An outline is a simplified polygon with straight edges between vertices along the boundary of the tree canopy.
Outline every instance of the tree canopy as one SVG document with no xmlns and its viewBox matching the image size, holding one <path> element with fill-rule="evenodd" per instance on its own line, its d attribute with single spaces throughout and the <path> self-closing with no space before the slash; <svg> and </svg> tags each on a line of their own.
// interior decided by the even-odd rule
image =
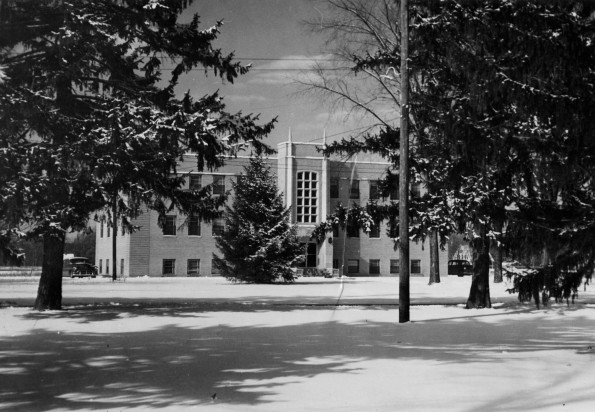
<svg viewBox="0 0 595 412">
<path fill-rule="evenodd" d="M 588 276 L 592 270 L 593 243 L 588 241 L 594 228 L 590 217 L 593 206 L 593 117 L 590 112 L 594 102 L 595 24 L 593 5 L 588 2 L 530 1 L 501 0 L 456 2 L 447 0 L 416 3 L 411 8 L 411 55 L 410 160 L 413 180 L 422 180 L 429 191 L 424 198 L 411 204 L 412 236 L 423 236 L 434 229 L 444 238 L 454 231 L 466 234 L 473 244 L 475 252 L 475 273 L 467 307 L 490 306 L 488 283 L 489 239 L 503 244 L 512 256 L 535 256 L 547 251 L 546 265 L 551 263 L 560 277 L 571 267 Z M 395 11 L 389 7 L 369 8 L 354 0 L 334 0 L 327 2 L 360 19 L 360 25 L 339 24 L 334 28 L 367 38 L 366 49 L 352 48 L 353 72 L 376 75 L 386 95 L 394 95 L 392 86 L 399 81 L 394 69 L 400 66 L 400 57 L 392 35 L 395 31 L 388 23 Z M 330 145 L 327 152 L 355 153 L 362 150 L 380 153 L 398 162 L 398 147 L 395 128 L 387 123 L 379 131 Z"/>
<path fill-rule="evenodd" d="M 130 221 L 145 209 L 152 209 L 163 215 L 172 208 L 209 219 L 223 200 L 210 198 L 208 189 L 190 192 L 183 189 L 184 175 L 177 173 L 177 164 L 186 153 L 193 153 L 196 158 L 196 170 L 213 169 L 223 164 L 223 155 L 232 155 L 248 142 L 256 152 L 269 152 L 268 147 L 259 141 L 273 128 L 273 121 L 259 126 L 257 116 L 226 112 L 222 97 L 218 93 L 178 98 L 174 91 L 180 77 L 191 70 L 202 69 L 230 83 L 249 69 L 234 60 L 234 56 L 212 47 L 223 23 L 201 30 L 198 14 L 187 23 L 179 23 L 178 18 L 189 2 L 180 0 L 102 0 L 87 2 L 26 1 L 3 1 L 1 12 L 3 36 L 0 42 L 0 63 L 5 66 L 6 81 L 0 85 L 0 177 L 0 209 L 8 227 L 32 226 L 28 236 L 44 236 L 44 263 L 36 308 L 60 308 L 59 288 L 65 231 L 84 228 L 91 213 L 115 204 L 118 217 L 129 232 L 135 229 Z M 171 71 L 163 71 L 169 64 Z"/>
<path fill-rule="evenodd" d="M 225 219 L 225 228 L 222 235 L 215 239 L 223 257 L 214 256 L 214 262 L 224 276 L 231 280 L 258 283 L 271 283 L 280 280 L 291 283 L 295 278 L 294 267 L 304 259 L 304 249 L 298 239 L 296 225 L 291 223 L 288 209 L 284 206 L 282 196 L 278 191 L 275 178 L 265 160 L 260 157 L 253 157 L 245 168 L 245 172 L 233 185 L 234 196 L 231 206 L 226 206 Z"/>
</svg>

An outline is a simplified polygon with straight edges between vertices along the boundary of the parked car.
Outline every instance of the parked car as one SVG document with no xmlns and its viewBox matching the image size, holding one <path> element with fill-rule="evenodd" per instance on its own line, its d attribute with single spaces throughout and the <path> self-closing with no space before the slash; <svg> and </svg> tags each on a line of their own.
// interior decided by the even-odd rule
<svg viewBox="0 0 595 412">
<path fill-rule="evenodd" d="M 89 262 L 88 258 L 84 257 L 71 257 L 69 258 L 65 258 L 63 262 L 63 277 L 82 277 L 89 276 L 94 279 L 98 273 L 97 267 Z"/>
<path fill-rule="evenodd" d="M 473 275 L 473 267 L 471 263 L 466 260 L 457 259 L 455 260 L 448 260 L 448 275 L 456 275 L 460 277 L 468 275 L 471 276 Z"/>
</svg>

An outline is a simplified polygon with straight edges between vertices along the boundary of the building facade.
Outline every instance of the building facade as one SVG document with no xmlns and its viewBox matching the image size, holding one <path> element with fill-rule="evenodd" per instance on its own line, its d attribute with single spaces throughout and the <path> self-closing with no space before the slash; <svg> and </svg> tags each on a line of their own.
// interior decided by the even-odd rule
<svg viewBox="0 0 595 412">
<path fill-rule="evenodd" d="M 292 220 L 298 224 L 298 233 L 304 244 L 305 261 L 303 271 L 307 274 L 319 274 L 327 271 L 336 275 L 357 276 L 398 276 L 399 267 L 398 254 L 392 235 L 384 222 L 367 232 L 360 229 L 347 227 L 328 234 L 323 242 L 311 241 L 310 236 L 317 224 L 323 222 L 339 203 L 345 206 L 352 204 L 364 205 L 372 198 L 381 203 L 391 199 L 378 199 L 378 183 L 389 164 L 379 157 L 364 154 L 348 160 L 324 157 L 319 151 L 321 144 L 292 142 L 291 138 L 278 145 L 277 156 L 268 159 L 272 171 L 277 175 L 279 191 L 284 195 L 285 204 L 289 207 Z M 141 229 L 132 234 L 117 233 L 117 276 L 218 276 L 217 269 L 213 267 L 213 254 L 219 254 L 215 239 L 224 227 L 224 219 L 207 223 L 171 212 L 167 217 L 163 227 L 159 227 L 157 213 L 147 211 L 134 222 Z M 243 156 L 227 159 L 225 166 L 213 172 L 193 172 L 194 157 L 190 154 L 180 166 L 179 170 L 188 173 L 187 185 L 194 188 L 212 184 L 214 196 L 231 190 L 232 184 L 243 172 L 249 161 L 249 157 Z M 96 264 L 101 275 L 112 275 L 112 232 L 105 223 L 97 223 L 96 236 Z M 412 276 L 428 276 L 430 268 L 430 253 L 428 245 L 412 242 L 410 246 L 410 272 Z M 440 251 L 440 274 L 447 274 L 447 251 Z M 424 188 L 412 188 L 420 192 Z"/>
</svg>

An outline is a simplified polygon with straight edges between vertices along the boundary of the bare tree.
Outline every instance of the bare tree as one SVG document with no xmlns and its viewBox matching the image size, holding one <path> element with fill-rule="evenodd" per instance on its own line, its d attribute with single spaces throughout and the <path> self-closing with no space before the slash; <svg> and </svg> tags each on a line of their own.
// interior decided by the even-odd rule
<svg viewBox="0 0 595 412">
<path fill-rule="evenodd" d="M 296 79 L 303 93 L 314 96 L 336 112 L 344 113 L 348 117 L 358 116 L 365 120 L 365 126 L 353 132 L 352 139 L 364 140 L 372 134 L 384 134 L 387 138 L 384 147 L 378 147 L 378 151 L 388 158 L 393 164 L 387 171 L 387 178 L 399 172 L 401 192 L 408 197 L 410 172 L 406 169 L 408 151 L 405 145 L 420 145 L 420 140 L 416 137 L 415 116 L 402 100 L 406 97 L 402 91 L 402 46 L 406 46 L 401 30 L 406 28 L 402 21 L 408 22 L 407 3 L 391 0 L 368 1 L 362 0 L 326 0 L 318 2 L 320 17 L 318 21 L 307 23 L 311 30 L 326 36 L 326 44 L 333 58 L 317 63 L 312 74 Z M 417 232 L 421 240 L 432 232 L 436 241 L 430 241 L 432 276 L 431 283 L 439 282 L 437 231 L 426 230 Z M 408 238 L 409 224 L 407 200 L 400 195 L 400 203 L 404 208 L 399 213 L 402 231 L 399 239 Z M 407 278 L 409 257 L 399 259 L 402 264 L 400 271 L 403 282 Z M 419 88 L 419 81 L 415 74 L 403 81 L 412 89 Z M 417 173 L 412 179 L 423 181 L 423 174 Z M 372 57 L 382 64 L 368 64 Z M 403 127 L 403 122 L 410 123 L 412 128 Z M 409 245 L 401 243 L 401 252 Z M 393 221 L 397 216 L 384 216 Z M 406 66 L 405 73 L 411 71 Z M 399 209 L 392 208 L 393 213 Z"/>
</svg>

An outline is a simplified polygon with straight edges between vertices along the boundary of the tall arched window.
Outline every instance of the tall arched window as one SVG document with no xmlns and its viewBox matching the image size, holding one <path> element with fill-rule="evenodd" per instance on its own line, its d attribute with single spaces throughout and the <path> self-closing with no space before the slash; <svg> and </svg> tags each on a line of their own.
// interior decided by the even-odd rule
<svg viewBox="0 0 595 412">
<path fill-rule="evenodd" d="M 308 171 L 297 172 L 297 194 L 296 198 L 297 202 L 297 222 L 302 223 L 316 223 L 317 219 L 318 203 L 318 190 L 317 173 Z"/>
</svg>

